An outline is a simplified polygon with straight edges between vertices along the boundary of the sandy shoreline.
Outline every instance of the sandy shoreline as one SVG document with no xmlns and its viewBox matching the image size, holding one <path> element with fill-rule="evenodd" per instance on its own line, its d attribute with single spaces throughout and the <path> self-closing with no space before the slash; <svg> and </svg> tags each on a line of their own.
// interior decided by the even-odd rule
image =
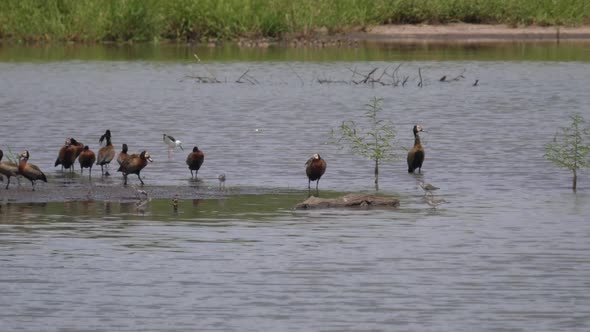
<svg viewBox="0 0 590 332">
<path fill-rule="evenodd" d="M 375 26 L 360 32 L 353 32 L 349 34 L 349 38 L 372 41 L 426 40 L 461 41 L 514 41 L 563 40 L 585 40 L 590 41 L 590 26 L 570 27 L 542 27 L 538 26 L 520 27 L 512 27 L 505 25 L 471 24 L 456 23 L 458 24 L 438 25 L 389 25 Z"/>
</svg>

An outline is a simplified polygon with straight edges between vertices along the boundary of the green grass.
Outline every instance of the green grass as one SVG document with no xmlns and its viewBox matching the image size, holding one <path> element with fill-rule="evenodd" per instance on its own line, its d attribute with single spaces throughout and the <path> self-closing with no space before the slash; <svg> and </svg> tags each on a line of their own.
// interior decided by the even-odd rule
<svg viewBox="0 0 590 332">
<path fill-rule="evenodd" d="M 98 41 L 148 41 L 160 39 L 185 40 L 204 40 L 209 38 L 228 39 L 243 37 L 282 37 L 286 35 L 308 35 L 322 26 L 332 32 L 346 31 L 351 28 L 387 23 L 422 23 L 441 24 L 455 22 L 478 23 L 503 23 L 513 25 L 577 25 L 590 23 L 590 1 L 586 0 L 222 0 L 172 0 L 168 1 L 150 0 L 0 0 L 0 38 L 24 41 L 49 40 Z"/>
</svg>

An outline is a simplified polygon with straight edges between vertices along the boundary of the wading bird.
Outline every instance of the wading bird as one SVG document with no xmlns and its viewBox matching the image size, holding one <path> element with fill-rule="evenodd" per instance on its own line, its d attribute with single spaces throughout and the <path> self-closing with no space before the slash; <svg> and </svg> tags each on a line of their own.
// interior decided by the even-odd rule
<svg viewBox="0 0 590 332">
<path fill-rule="evenodd" d="M 76 148 L 72 144 L 71 138 L 67 138 L 65 142 L 64 146 L 61 147 L 59 151 L 58 156 L 54 164 L 54 167 L 61 165 L 63 170 L 64 168 L 74 170 L 74 163 L 77 156 L 76 153 Z"/>
<path fill-rule="evenodd" d="M 96 159 L 95 153 L 91 150 L 90 150 L 88 146 L 85 146 L 78 158 L 81 170 L 81 176 L 83 173 L 83 169 L 85 168 L 89 168 L 89 178 L 91 178 L 91 171 Z"/>
<path fill-rule="evenodd" d="M 424 149 L 421 144 L 420 138 L 418 133 L 423 131 L 423 128 L 419 125 L 414 125 L 413 130 L 415 140 L 413 148 L 408 152 L 407 156 L 408 172 L 413 173 L 417 168 L 420 174 L 421 172 L 421 168 L 425 157 L 425 153 Z"/>
<path fill-rule="evenodd" d="M 35 181 L 40 180 L 46 182 L 48 181 L 45 175 L 36 165 L 28 163 L 30 155 L 28 150 L 25 150 L 20 156 L 19 164 L 18 166 L 19 174 L 31 181 L 34 192 L 35 188 Z"/>
<path fill-rule="evenodd" d="M 419 186 L 423 189 L 425 193 L 424 195 L 428 194 L 432 194 L 432 193 L 441 188 L 431 185 L 433 184 L 427 183 L 422 182 L 424 181 L 420 181 L 419 184 Z"/>
<path fill-rule="evenodd" d="M 186 161 L 186 163 L 188 167 L 191 172 L 191 178 L 195 178 L 197 175 L 200 168 L 204 161 L 204 154 L 202 150 L 199 150 L 197 146 L 195 146 L 192 151 L 192 152 L 188 154 Z M 195 171 L 195 173 L 193 176 L 193 171 Z"/>
<path fill-rule="evenodd" d="M 109 176 L 108 167 L 109 163 L 114 159 L 115 155 L 115 150 L 112 144 L 111 139 L 111 132 L 107 129 L 103 135 L 99 138 L 99 144 L 102 144 L 106 139 L 106 145 L 99 149 L 97 157 L 96 164 L 101 166 L 101 172 L 103 176 Z M 106 168 L 106 173 L 104 169 L 104 168 Z"/>
<path fill-rule="evenodd" d="M 128 158 L 123 161 L 118 170 L 118 171 L 123 173 L 124 177 L 124 185 L 127 185 L 127 178 L 128 174 L 136 174 L 142 185 L 144 185 L 144 183 L 140 176 L 141 170 L 147 165 L 148 161 L 151 162 L 153 161 L 149 153 L 145 151 L 143 151 L 139 154 L 131 154 Z"/>
<path fill-rule="evenodd" d="M 325 160 L 321 158 L 319 154 L 315 153 L 305 164 L 306 168 L 306 172 L 308 179 L 308 190 L 311 190 L 310 185 L 311 181 L 316 181 L 316 192 L 318 192 L 319 181 L 322 176 L 325 172 L 327 165 Z"/>
<path fill-rule="evenodd" d="M 122 144 L 122 150 L 117 156 L 117 161 L 120 166 L 124 160 L 129 156 L 128 153 L 128 148 L 127 144 Z"/>
<path fill-rule="evenodd" d="M 10 162 L 1 162 L 4 155 L 3 151 L 1 149 L 0 152 L 0 174 L 5 176 L 7 179 L 7 184 L 5 188 L 7 189 L 9 188 L 10 180 L 11 177 L 17 177 L 18 173 L 18 166 L 16 163 Z"/>
<path fill-rule="evenodd" d="M 222 173 L 218 175 L 219 184 L 219 188 L 222 189 L 222 187 L 225 188 L 225 185 L 226 177 L 225 173 Z"/>
<path fill-rule="evenodd" d="M 171 152 L 172 150 L 177 148 L 178 147 L 182 150 L 184 150 L 182 146 L 182 142 L 179 140 L 177 140 L 173 137 L 169 135 L 163 134 L 163 141 L 168 147 L 168 155 L 169 159 L 171 156 Z"/>
</svg>

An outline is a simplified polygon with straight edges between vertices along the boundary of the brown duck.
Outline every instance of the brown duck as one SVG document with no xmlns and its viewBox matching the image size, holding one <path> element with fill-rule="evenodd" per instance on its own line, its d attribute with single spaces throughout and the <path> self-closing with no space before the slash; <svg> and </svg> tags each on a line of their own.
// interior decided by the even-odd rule
<svg viewBox="0 0 590 332">
<path fill-rule="evenodd" d="M 91 150 L 90 150 L 88 146 L 85 146 L 83 150 L 80 154 L 78 158 L 81 170 L 81 176 L 83 173 L 83 169 L 85 168 L 89 168 L 89 178 L 91 177 L 91 173 L 92 167 L 96 161 L 96 157 L 95 153 Z"/>
<path fill-rule="evenodd" d="M 137 154 L 133 154 L 129 155 L 129 157 L 124 160 L 117 171 L 122 172 L 124 176 L 124 184 L 127 185 L 127 178 L 128 174 L 137 174 L 138 178 L 143 186 L 144 183 L 140 176 L 141 170 L 147 165 L 148 161 L 151 162 L 153 161 L 149 153 L 143 150 L 139 155 Z"/>
<path fill-rule="evenodd" d="M 127 144 L 122 144 L 122 150 L 117 156 L 117 161 L 120 166 L 124 160 L 129 156 L 128 153 L 128 148 Z"/>
<path fill-rule="evenodd" d="M 28 150 L 25 150 L 20 156 L 19 164 L 18 166 L 19 174 L 31 181 L 33 188 L 33 192 L 35 189 L 35 181 L 40 180 L 46 182 L 48 181 L 45 175 L 36 165 L 30 164 L 28 162 L 30 155 Z"/>
<path fill-rule="evenodd" d="M 72 145 L 72 142 L 70 138 L 68 138 L 65 143 L 60 149 L 58 153 L 58 156 L 55 162 L 54 167 L 59 166 L 57 165 L 62 165 L 62 169 L 70 169 L 70 167 L 73 172 L 74 167 L 73 167 L 75 160 L 77 156 L 76 151 L 76 147 Z"/>
<path fill-rule="evenodd" d="M 306 168 L 306 172 L 308 179 L 308 190 L 310 190 L 310 185 L 311 181 L 316 181 L 316 191 L 318 191 L 319 181 L 322 176 L 325 172 L 327 165 L 325 160 L 321 158 L 319 154 L 315 153 L 305 164 Z"/>
<path fill-rule="evenodd" d="M 192 151 L 192 152 L 188 154 L 186 161 L 186 163 L 188 167 L 191 172 L 191 177 L 193 178 L 197 175 L 198 171 L 203 163 L 204 161 L 204 154 L 202 150 L 199 150 L 197 146 L 195 146 Z M 195 173 L 193 176 L 193 171 L 195 171 Z"/>
<path fill-rule="evenodd" d="M 101 166 L 101 172 L 103 176 L 109 176 L 108 167 L 109 163 L 114 159 L 115 155 L 115 151 L 114 147 L 111 142 L 111 134 L 110 130 L 106 130 L 104 134 L 100 137 L 99 141 L 100 145 L 105 139 L 107 144 L 99 149 L 97 157 L 96 164 Z M 107 168 L 105 173 L 104 167 Z"/>
<path fill-rule="evenodd" d="M 413 132 L 415 140 L 413 148 L 408 152 L 407 156 L 408 172 L 413 173 L 417 168 L 420 174 L 421 172 L 421 168 L 425 157 L 425 153 L 424 149 L 421 144 L 420 138 L 418 133 L 423 131 L 423 128 L 419 125 L 415 125 L 413 128 Z"/>
<path fill-rule="evenodd" d="M 1 162 L 1 161 L 3 157 L 3 152 L 4 151 L 0 150 L 0 174 L 5 176 L 7 178 L 7 182 L 6 189 L 10 188 L 9 187 L 11 177 L 15 177 L 19 174 L 18 171 L 18 165 L 12 162 Z"/>
</svg>

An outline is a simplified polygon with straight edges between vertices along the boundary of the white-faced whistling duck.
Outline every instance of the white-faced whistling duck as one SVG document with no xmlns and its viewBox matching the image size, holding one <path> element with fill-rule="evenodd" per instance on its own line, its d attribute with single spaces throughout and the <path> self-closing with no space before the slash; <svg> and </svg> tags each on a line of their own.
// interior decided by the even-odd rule
<svg viewBox="0 0 590 332">
<path fill-rule="evenodd" d="M 85 168 L 89 168 L 89 178 L 91 177 L 91 173 L 92 167 L 96 160 L 96 158 L 95 153 L 91 150 L 90 150 L 88 146 L 85 146 L 78 158 L 81 170 L 81 176 L 83 173 L 83 169 Z"/>
<path fill-rule="evenodd" d="M 192 151 L 192 152 L 188 154 L 186 161 L 186 163 L 188 167 L 191 172 L 191 178 L 193 178 L 198 175 L 198 170 L 199 170 L 204 161 L 204 154 L 202 150 L 199 150 L 197 146 L 195 146 Z M 193 171 L 195 171 L 195 175 L 193 177 Z"/>
<path fill-rule="evenodd" d="M 102 135 L 99 140 L 99 144 L 106 140 L 106 145 L 100 148 L 98 152 L 96 164 L 101 166 L 101 172 L 103 176 L 109 176 L 108 167 L 109 163 L 114 159 L 115 155 L 115 151 L 114 147 L 111 142 L 111 134 L 110 130 L 106 130 L 105 134 Z M 106 173 L 103 167 L 107 168 Z"/>
<path fill-rule="evenodd" d="M 28 163 L 28 160 L 30 156 L 29 151 L 25 150 L 20 156 L 19 165 L 18 164 L 19 174 L 31 181 L 34 192 L 35 188 L 35 181 L 40 180 L 46 182 L 48 181 L 44 173 L 35 165 Z"/>
<path fill-rule="evenodd" d="M 163 141 L 168 147 L 168 155 L 169 159 L 171 155 L 171 150 L 176 149 L 174 148 L 180 147 L 181 150 L 184 150 L 182 146 L 182 142 L 179 140 L 177 140 L 173 137 L 169 135 L 163 134 Z"/>
<path fill-rule="evenodd" d="M 120 166 L 124 160 L 129 156 L 128 153 L 128 148 L 127 144 L 122 144 L 122 150 L 117 156 L 117 161 Z"/>
<path fill-rule="evenodd" d="M 306 172 L 308 179 L 308 190 L 310 190 L 310 185 L 311 181 L 316 181 L 316 191 L 318 191 L 318 187 L 320 178 L 325 172 L 327 165 L 324 159 L 321 158 L 319 154 L 315 153 L 305 164 L 306 168 Z"/>
<path fill-rule="evenodd" d="M 70 169 L 70 167 L 73 172 L 74 167 L 74 163 L 77 156 L 76 153 L 76 147 L 73 146 L 70 138 L 68 138 L 63 146 L 61 147 L 56 160 L 54 166 L 62 165 L 62 169 Z"/>
<path fill-rule="evenodd" d="M 10 188 L 9 187 L 11 177 L 17 177 L 18 173 L 18 165 L 14 163 L 10 162 L 1 162 L 3 157 L 3 152 L 4 151 L 0 150 L 0 174 L 5 176 L 7 178 L 7 182 L 6 189 Z"/>
<path fill-rule="evenodd" d="M 152 162 L 153 161 L 149 153 L 145 151 L 142 151 L 141 154 L 132 154 L 126 159 L 122 163 L 117 171 L 122 172 L 124 176 L 124 184 L 127 185 L 127 174 L 137 174 L 138 178 L 143 186 L 144 183 L 140 176 L 141 170 L 146 166 L 148 161 Z"/>
<path fill-rule="evenodd" d="M 418 133 L 423 131 L 423 128 L 419 125 L 414 125 L 413 130 L 415 140 L 413 148 L 408 152 L 407 156 L 408 172 L 413 173 L 417 168 L 419 171 L 421 174 L 421 168 L 425 157 L 425 153 L 424 149 L 421 144 L 419 135 Z"/>
<path fill-rule="evenodd" d="M 71 145 L 75 148 L 76 152 L 76 157 L 77 157 L 81 154 L 84 149 L 85 145 L 81 142 L 80 142 L 73 138 L 70 138 L 70 141 Z"/>
</svg>

